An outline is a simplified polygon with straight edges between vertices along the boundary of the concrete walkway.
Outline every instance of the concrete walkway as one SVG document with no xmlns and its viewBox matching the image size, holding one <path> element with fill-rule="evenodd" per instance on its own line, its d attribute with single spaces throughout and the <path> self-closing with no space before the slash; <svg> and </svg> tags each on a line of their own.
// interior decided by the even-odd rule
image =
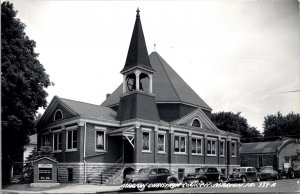
<svg viewBox="0 0 300 194">
<path fill-rule="evenodd" d="M 53 189 L 49 188 L 49 190 L 37 191 L 16 190 L 3 190 L 1 191 L 5 194 L 19 193 L 34 194 L 41 193 L 45 194 L 52 193 L 75 193 L 79 194 L 80 193 L 85 194 L 89 193 L 91 194 L 105 192 L 117 192 L 121 190 L 120 187 L 121 186 L 109 186 L 95 185 L 79 184 L 77 185 L 69 185 L 61 188 Z"/>
</svg>

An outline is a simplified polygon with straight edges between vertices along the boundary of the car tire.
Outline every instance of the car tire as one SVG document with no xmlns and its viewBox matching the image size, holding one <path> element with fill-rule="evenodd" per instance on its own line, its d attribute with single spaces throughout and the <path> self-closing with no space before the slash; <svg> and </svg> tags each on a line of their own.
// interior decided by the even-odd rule
<svg viewBox="0 0 300 194">
<path fill-rule="evenodd" d="M 242 182 L 245 183 L 247 182 L 247 179 L 244 175 L 242 178 Z"/>
<path fill-rule="evenodd" d="M 138 183 L 136 189 L 140 192 L 145 191 L 146 187 L 145 183 Z"/>
<path fill-rule="evenodd" d="M 199 184 L 205 184 L 207 182 L 205 180 L 201 179 L 198 180 Z"/>
<path fill-rule="evenodd" d="M 256 179 L 257 182 L 260 182 L 260 176 L 257 176 Z"/>
<path fill-rule="evenodd" d="M 175 189 L 174 188 L 174 184 L 176 182 L 172 179 L 171 178 L 168 182 L 169 186 L 168 188 L 171 190 Z"/>
<path fill-rule="evenodd" d="M 290 173 L 290 178 L 293 179 L 295 178 L 294 172 L 292 170 Z"/>
</svg>

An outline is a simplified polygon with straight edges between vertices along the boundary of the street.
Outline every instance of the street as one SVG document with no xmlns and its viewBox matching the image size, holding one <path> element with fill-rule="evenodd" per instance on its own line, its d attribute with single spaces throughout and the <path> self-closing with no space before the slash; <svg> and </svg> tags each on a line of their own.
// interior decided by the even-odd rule
<svg viewBox="0 0 300 194">
<path fill-rule="evenodd" d="M 295 192 L 299 193 L 300 191 L 300 179 L 281 179 L 283 180 L 271 181 L 265 181 L 250 183 L 236 183 L 214 184 L 209 185 L 211 186 L 203 187 L 199 187 L 193 188 L 189 187 L 183 188 L 176 188 L 172 190 L 165 189 L 157 190 L 147 190 L 144 192 L 138 192 L 141 193 L 255 193 L 268 192 L 272 193 L 289 192 Z M 119 192 L 123 193 L 127 192 L 121 191 Z"/>
</svg>

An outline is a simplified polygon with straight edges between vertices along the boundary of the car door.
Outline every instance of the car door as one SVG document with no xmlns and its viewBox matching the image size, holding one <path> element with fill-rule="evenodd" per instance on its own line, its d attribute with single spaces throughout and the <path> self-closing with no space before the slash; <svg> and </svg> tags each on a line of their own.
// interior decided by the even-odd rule
<svg viewBox="0 0 300 194">
<path fill-rule="evenodd" d="M 167 183 L 167 180 L 168 176 L 169 176 L 166 172 L 167 169 L 159 168 L 158 171 L 158 183 Z"/>
<path fill-rule="evenodd" d="M 158 182 L 157 178 L 158 180 L 158 169 L 156 168 L 154 168 L 149 171 L 148 180 L 149 183 L 157 183 Z"/>
<path fill-rule="evenodd" d="M 219 181 L 219 172 L 217 168 L 211 168 L 211 181 Z"/>
<path fill-rule="evenodd" d="M 252 168 L 247 168 L 245 173 L 246 175 L 247 180 L 252 181 L 253 181 L 253 173 Z"/>
</svg>

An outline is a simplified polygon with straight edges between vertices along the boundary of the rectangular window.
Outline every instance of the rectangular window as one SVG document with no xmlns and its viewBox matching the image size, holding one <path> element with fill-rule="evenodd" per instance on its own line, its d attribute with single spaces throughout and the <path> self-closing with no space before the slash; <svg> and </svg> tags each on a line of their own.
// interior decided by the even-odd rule
<svg viewBox="0 0 300 194">
<path fill-rule="evenodd" d="M 106 142 L 105 132 L 103 131 L 96 131 L 95 134 L 96 132 L 95 139 L 96 137 L 95 142 L 96 140 L 95 147 L 96 151 L 104 151 L 106 147 L 105 148 Z"/>
<path fill-rule="evenodd" d="M 177 153 L 186 153 L 186 137 L 184 136 L 175 135 L 174 138 L 174 152 Z"/>
<path fill-rule="evenodd" d="M 165 151 L 165 135 L 163 134 L 158 134 L 158 152 L 160 152 L 164 153 Z"/>
<path fill-rule="evenodd" d="M 232 157 L 236 157 L 236 153 L 237 147 L 236 146 L 236 142 L 233 142 L 231 143 L 232 147 L 231 145 L 232 151 Z"/>
<path fill-rule="evenodd" d="M 62 134 L 60 133 L 54 133 L 53 136 L 53 151 L 61 151 L 62 149 Z"/>
<path fill-rule="evenodd" d="M 208 139 L 207 142 L 207 155 L 214 156 L 216 156 L 216 140 Z"/>
<path fill-rule="evenodd" d="M 142 146 L 143 144 L 142 151 L 150 151 L 150 132 L 143 132 L 142 135 L 143 133 Z"/>
<path fill-rule="evenodd" d="M 201 155 L 202 153 L 202 138 L 198 138 L 194 137 L 192 139 L 192 154 L 197 154 Z"/>
<path fill-rule="evenodd" d="M 262 156 L 259 156 L 259 165 L 257 166 L 262 167 L 263 165 Z"/>
<path fill-rule="evenodd" d="M 219 152 L 220 156 L 225 156 L 225 141 L 220 141 L 220 147 Z"/>
<path fill-rule="evenodd" d="M 41 138 L 41 146 L 50 146 L 50 140 L 49 135 L 42 135 Z"/>
<path fill-rule="evenodd" d="M 77 130 L 70 130 L 68 131 L 67 132 L 67 150 L 74 150 L 74 152 L 77 148 Z"/>
</svg>

